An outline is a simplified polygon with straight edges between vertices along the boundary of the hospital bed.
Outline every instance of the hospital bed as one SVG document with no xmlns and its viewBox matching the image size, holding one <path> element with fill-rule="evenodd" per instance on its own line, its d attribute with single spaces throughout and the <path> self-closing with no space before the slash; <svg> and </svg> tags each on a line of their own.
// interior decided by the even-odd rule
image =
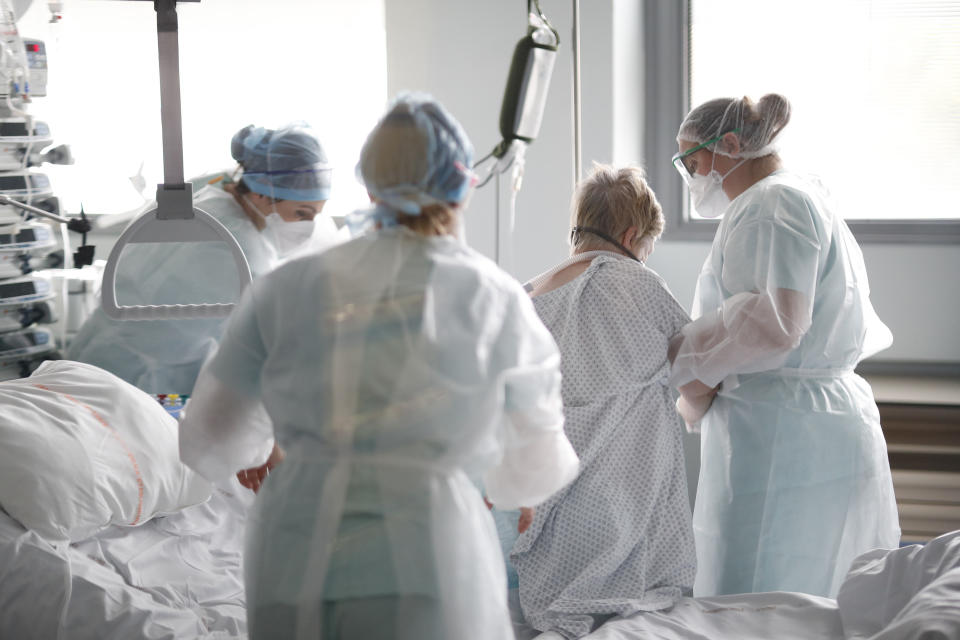
<svg viewBox="0 0 960 640">
<path fill-rule="evenodd" d="M 0 638 L 90 640 L 152 640 L 246 638 L 246 620 L 241 559 L 244 520 L 252 494 L 238 485 L 235 493 L 217 489 L 208 501 L 165 517 L 156 518 L 138 527 L 113 526 L 84 541 L 68 545 L 53 545 L 0 510 Z"/>
<path fill-rule="evenodd" d="M 922 545 L 912 545 L 893 550 L 875 550 L 862 555 L 854 562 L 841 587 L 837 599 L 833 599 L 798 593 L 778 592 L 730 595 L 706 598 L 683 598 L 670 610 L 611 619 L 582 640 L 780 640 L 799 639 L 838 640 L 960 640 L 960 531 L 953 531 Z M 523 624 L 516 592 L 511 591 L 510 604 L 517 640 L 553 640 L 560 637 L 540 633 Z"/>
<path fill-rule="evenodd" d="M 91 365 L 60 360 L 44 362 L 30 377 L 0 382 L 0 640 L 156 640 L 246 638 L 246 619 L 242 559 L 245 519 L 254 496 L 234 479 L 229 487 L 214 487 L 179 461 L 176 421 L 154 397 Z"/>
<path fill-rule="evenodd" d="M 242 559 L 244 526 L 253 495 L 234 480 L 230 487 L 214 488 L 179 462 L 175 422 L 153 398 L 90 364 L 56 361 L 44 363 L 30 378 L 0 383 L 0 639 L 142 640 L 242 638 L 246 636 Z M 865 553 L 852 564 L 836 600 L 802 594 L 781 592 L 684 599 L 668 610 L 609 620 L 586 640 L 667 640 L 809 638 L 836 640 L 960 639 L 960 531 L 953 531 L 924 544 Z M 530 640 L 539 634 L 522 624 L 514 592 L 513 605 L 518 640 Z"/>
<path fill-rule="evenodd" d="M 115 640 L 192 638 L 207 639 L 246 637 L 241 558 L 243 526 L 252 495 L 238 487 L 236 492 L 216 490 L 209 501 L 135 528 L 113 527 L 84 542 L 57 548 L 30 532 L 0 511 L 0 637 Z M 669 611 L 643 614 L 607 622 L 584 640 L 758 640 L 762 639 L 889 640 L 914 638 L 944 640 L 960 638 L 960 535 L 959 531 L 944 535 L 925 546 L 867 553 L 855 564 L 837 600 L 797 593 L 780 592 L 683 599 Z M 515 590 L 510 601 L 518 640 L 531 640 L 539 635 L 520 621 Z"/>
</svg>

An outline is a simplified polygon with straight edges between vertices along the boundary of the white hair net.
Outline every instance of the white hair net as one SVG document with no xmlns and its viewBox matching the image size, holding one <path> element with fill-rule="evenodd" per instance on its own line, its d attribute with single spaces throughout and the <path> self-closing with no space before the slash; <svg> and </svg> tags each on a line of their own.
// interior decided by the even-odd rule
<svg viewBox="0 0 960 640">
<path fill-rule="evenodd" d="M 352 224 L 375 221 L 387 227 L 395 222 L 396 214 L 418 215 L 424 207 L 436 204 L 458 204 L 464 200 L 474 180 L 472 171 L 473 147 L 463 128 L 443 106 L 427 94 L 400 94 L 369 135 L 363 147 L 357 169 L 358 176 L 378 203 L 373 209 L 356 213 Z"/>
<path fill-rule="evenodd" d="M 791 109 L 788 99 L 778 94 L 766 94 L 756 104 L 749 98 L 717 98 L 704 103 L 689 112 L 682 122 L 676 140 L 702 144 L 715 141 L 730 132 L 735 133 L 740 141 L 740 151 L 734 155 L 720 143 L 709 150 L 729 157 L 754 158 L 772 154 L 778 151 L 777 138 L 790 119 Z"/>
</svg>

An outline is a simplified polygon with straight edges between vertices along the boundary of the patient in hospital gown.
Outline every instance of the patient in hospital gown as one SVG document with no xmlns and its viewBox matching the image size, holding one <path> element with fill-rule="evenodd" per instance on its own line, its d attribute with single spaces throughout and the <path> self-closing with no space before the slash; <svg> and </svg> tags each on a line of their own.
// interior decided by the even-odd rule
<svg viewBox="0 0 960 640">
<path fill-rule="evenodd" d="M 643 264 L 664 226 L 660 207 L 638 168 L 597 167 L 576 193 L 573 257 L 528 284 L 536 310 L 558 343 L 562 358 L 562 389 L 566 433 L 582 462 L 578 479 L 536 509 L 533 525 L 515 541 L 510 558 L 518 574 L 520 603 L 527 623 L 541 631 L 553 630 L 569 638 L 584 636 L 610 616 L 669 608 L 692 588 L 696 564 L 681 437 L 683 425 L 669 387 L 668 342 L 689 320 L 660 277 Z"/>
</svg>

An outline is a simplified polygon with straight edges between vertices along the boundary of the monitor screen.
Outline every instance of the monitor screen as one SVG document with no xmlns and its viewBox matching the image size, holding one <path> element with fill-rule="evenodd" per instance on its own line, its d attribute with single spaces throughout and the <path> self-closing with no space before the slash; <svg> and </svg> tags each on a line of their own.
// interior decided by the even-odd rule
<svg viewBox="0 0 960 640">
<path fill-rule="evenodd" d="M 17 282 L 0 283 L 0 299 L 5 298 L 12 298 L 36 294 L 36 287 L 32 281 L 23 281 Z"/>
</svg>

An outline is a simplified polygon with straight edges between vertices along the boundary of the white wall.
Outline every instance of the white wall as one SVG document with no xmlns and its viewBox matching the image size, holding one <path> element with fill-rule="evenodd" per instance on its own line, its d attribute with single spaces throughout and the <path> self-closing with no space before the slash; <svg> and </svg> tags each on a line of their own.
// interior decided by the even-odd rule
<svg viewBox="0 0 960 640">
<path fill-rule="evenodd" d="M 461 120 L 482 157 L 498 140 L 499 106 L 515 41 L 524 35 L 525 3 L 521 0 L 387 0 L 388 94 L 411 88 L 431 92 Z M 592 160 L 617 163 L 642 162 L 640 137 L 643 108 L 641 42 L 633 25 L 639 24 L 640 0 L 591 0 L 581 3 L 581 43 L 583 122 L 583 165 L 586 172 Z M 904 361 L 960 362 L 960 341 L 954 328 L 960 315 L 960 246 L 869 245 L 863 248 L 876 310 L 895 335 L 894 345 L 876 359 Z M 517 202 L 515 277 L 525 280 L 566 257 L 570 198 L 573 186 L 571 1 L 541 0 L 541 6 L 561 35 L 561 55 L 555 70 L 540 138 L 529 149 L 523 186 Z M 647 264 L 664 276 L 677 299 L 689 309 L 698 272 L 709 250 L 709 242 L 675 242 L 665 237 Z M 469 244 L 493 257 L 495 196 L 490 186 L 475 195 L 466 217 Z M 687 454 L 687 474 L 692 504 L 699 470 L 699 435 L 683 438 Z M 909 189 L 893 176 L 878 175 L 878 182 L 895 189 Z"/>
<path fill-rule="evenodd" d="M 521 0 L 387 0 L 388 94 L 412 88 L 428 91 L 445 103 L 468 130 L 480 157 L 499 140 L 497 125 L 501 98 L 514 45 L 525 32 L 525 3 Z M 960 362 L 960 340 L 953 328 L 960 313 L 960 246 L 872 245 L 863 246 L 876 310 L 894 333 L 895 344 L 876 359 L 903 361 Z M 561 54 L 554 73 L 541 135 L 529 149 L 524 182 L 517 204 L 515 276 L 525 280 L 565 257 L 572 182 L 572 60 L 571 49 L 572 3 L 559 0 L 541 0 L 541 7 L 561 34 Z M 639 37 L 623 25 L 636 24 L 637 0 L 591 0 L 581 3 L 583 126 L 583 165 L 586 172 L 592 160 L 621 162 L 640 161 L 639 127 L 632 125 L 628 108 L 643 109 L 628 80 L 643 80 L 639 57 L 614 57 L 614 48 L 637 51 Z M 708 243 L 674 242 L 665 237 L 648 263 L 667 280 L 679 301 L 689 308 L 698 271 L 709 249 Z M 495 195 L 489 186 L 475 196 L 467 216 L 468 239 L 474 247 L 493 256 Z M 887 189 L 910 189 L 892 176 L 877 175 Z"/>
<path fill-rule="evenodd" d="M 415 89 L 427 91 L 444 103 L 465 127 L 474 144 L 478 160 L 500 141 L 498 125 L 500 104 L 515 43 L 526 34 L 526 2 L 499 0 L 472 2 L 465 0 L 387 0 L 385 13 L 387 29 L 388 94 L 392 96 L 400 90 Z M 517 237 L 526 239 L 517 255 L 517 275 L 530 277 L 565 255 L 569 199 L 572 189 L 571 77 L 569 51 L 570 11 L 550 11 L 557 2 L 541 2 L 561 34 L 563 53 L 555 70 L 539 139 L 528 150 L 523 188 L 517 201 Z M 471 245 L 492 257 L 494 252 L 495 198 L 492 182 L 474 195 L 466 218 L 468 239 Z"/>
<path fill-rule="evenodd" d="M 381 113 L 385 97 L 385 44 L 382 0 L 271 0 L 268 6 L 260 0 L 206 0 L 178 5 L 184 172 L 187 178 L 235 168 L 229 142 L 236 131 L 250 123 L 271 128 L 303 119 L 313 126 L 333 167 L 333 190 L 324 212 L 340 216 L 368 203 L 367 195 L 353 173 L 364 138 Z M 28 111 L 49 124 L 57 142 L 70 144 L 77 164 L 69 166 L 44 166 L 66 211 L 104 214 L 131 211 L 154 198 L 157 183 L 163 182 L 156 14 L 151 2 L 65 2 L 63 21 L 51 26 L 46 2 L 36 1 L 18 22 L 20 34 L 46 40 L 49 66 L 48 96 L 34 100 Z M 146 186 L 140 194 L 130 181 L 140 170 Z"/>
</svg>

